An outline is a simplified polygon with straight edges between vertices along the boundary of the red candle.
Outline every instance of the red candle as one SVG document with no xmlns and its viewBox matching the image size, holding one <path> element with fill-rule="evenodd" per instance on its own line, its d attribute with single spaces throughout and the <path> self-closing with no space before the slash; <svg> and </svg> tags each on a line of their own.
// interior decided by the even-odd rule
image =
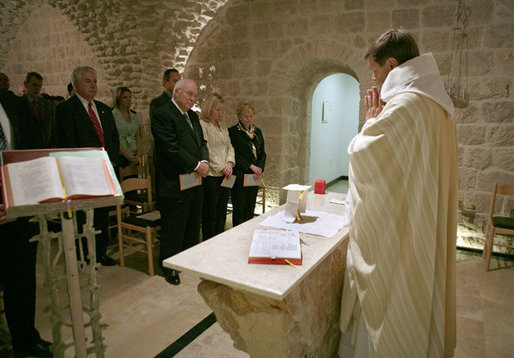
<svg viewBox="0 0 514 358">
<path fill-rule="evenodd" d="M 325 194 L 326 181 L 324 180 L 316 180 L 315 183 L 314 193 L 317 194 Z"/>
</svg>

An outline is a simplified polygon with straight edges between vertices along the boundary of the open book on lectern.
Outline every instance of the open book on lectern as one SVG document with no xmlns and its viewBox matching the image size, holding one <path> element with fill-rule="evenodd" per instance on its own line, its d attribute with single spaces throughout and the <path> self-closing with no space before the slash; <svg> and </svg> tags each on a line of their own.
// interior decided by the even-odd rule
<svg viewBox="0 0 514 358">
<path fill-rule="evenodd" d="M 71 199 L 79 199 L 120 195 L 120 190 L 107 154 L 104 150 L 88 150 L 84 151 L 61 151 L 53 152 L 47 151 L 46 155 L 23 161 L 37 150 L 30 154 L 25 151 L 3 152 L 2 157 L 1 175 L 2 185 L 2 193 L 5 211 L 12 206 L 22 206 Z M 17 161 L 17 157 L 23 160 Z M 7 155 L 8 161 L 4 160 Z"/>
</svg>

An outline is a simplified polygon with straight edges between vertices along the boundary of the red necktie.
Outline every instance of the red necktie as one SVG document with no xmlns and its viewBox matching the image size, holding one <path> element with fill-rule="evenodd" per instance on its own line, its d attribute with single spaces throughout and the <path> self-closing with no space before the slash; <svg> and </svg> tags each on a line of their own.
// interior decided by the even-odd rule
<svg viewBox="0 0 514 358">
<path fill-rule="evenodd" d="M 91 119 L 99 138 L 101 141 L 103 147 L 105 147 L 105 141 L 102 129 L 99 121 L 92 107 L 91 101 L 90 103 L 89 101 L 88 110 Z"/>
</svg>

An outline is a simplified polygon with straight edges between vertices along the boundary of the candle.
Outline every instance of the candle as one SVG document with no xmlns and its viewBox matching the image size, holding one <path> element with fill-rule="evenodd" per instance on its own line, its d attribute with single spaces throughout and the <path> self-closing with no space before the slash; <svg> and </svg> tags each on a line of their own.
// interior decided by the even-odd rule
<svg viewBox="0 0 514 358">
<path fill-rule="evenodd" d="M 324 180 L 316 180 L 315 183 L 314 193 L 317 194 L 325 194 L 326 181 Z"/>
</svg>

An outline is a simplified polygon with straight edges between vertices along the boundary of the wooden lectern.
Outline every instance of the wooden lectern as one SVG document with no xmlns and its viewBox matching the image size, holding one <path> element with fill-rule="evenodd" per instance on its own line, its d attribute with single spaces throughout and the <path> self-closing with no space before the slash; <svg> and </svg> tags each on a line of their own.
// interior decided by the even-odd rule
<svg viewBox="0 0 514 358">
<path fill-rule="evenodd" d="M 49 311 L 52 324 L 53 346 L 54 357 L 63 357 L 66 350 L 74 346 L 75 357 L 85 358 L 92 354 L 99 358 L 104 358 L 105 348 L 103 341 L 102 331 L 105 327 L 100 321 L 98 290 L 95 265 L 96 261 L 95 238 L 96 231 L 93 226 L 93 208 L 113 206 L 123 203 L 123 196 L 120 189 L 114 195 L 73 200 L 65 200 L 34 204 L 6 206 L 6 218 L 14 218 L 28 216 L 33 216 L 32 221 L 39 222 L 39 234 L 30 239 L 39 241 L 43 253 L 45 285 L 50 299 Z M 103 148 L 82 148 L 76 149 L 9 151 L 1 152 L 0 158 L 2 166 L 2 196 L 7 204 L 6 165 L 43 157 L 55 152 L 69 152 L 84 157 L 96 157 L 101 156 L 108 158 Z M 88 273 L 88 289 L 89 299 L 83 300 L 79 279 L 79 263 L 82 271 Z M 83 238 L 87 239 L 89 255 L 88 260 L 84 259 L 81 249 L 81 257 L 77 261 L 76 244 L 76 239 L 80 244 Z M 57 287 L 60 280 L 65 280 L 68 297 L 68 302 L 64 305 L 60 303 Z M 86 211 L 86 222 L 83 227 L 82 235 L 78 233 L 75 215 L 78 210 Z M 62 228 L 62 232 L 56 233 L 48 231 L 48 221 L 60 216 Z M 65 342 L 63 338 L 63 331 L 71 327 L 73 335 L 73 342 Z M 63 274 L 59 275 L 59 270 L 55 266 L 64 255 L 65 269 Z M 108 170 L 115 185 L 119 188 L 112 166 L 108 163 Z M 52 253 L 51 242 L 56 239 L 58 248 L 57 253 Z M 90 332 L 85 331 L 90 328 Z"/>
</svg>

